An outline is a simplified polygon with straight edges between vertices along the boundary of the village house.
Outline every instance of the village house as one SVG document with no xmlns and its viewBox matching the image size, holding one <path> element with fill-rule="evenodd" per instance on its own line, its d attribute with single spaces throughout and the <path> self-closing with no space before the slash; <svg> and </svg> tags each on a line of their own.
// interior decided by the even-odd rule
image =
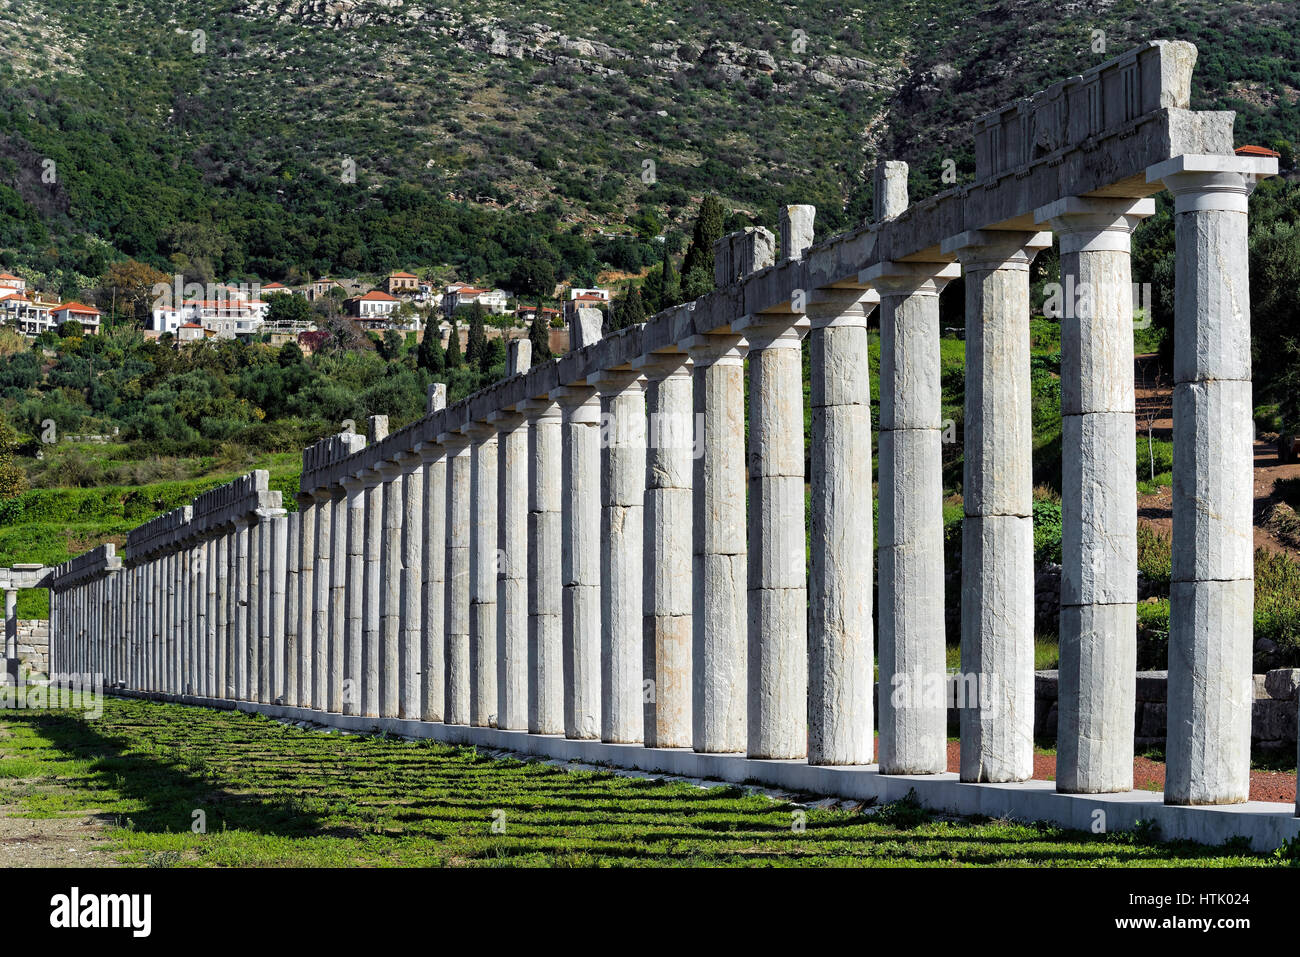
<svg viewBox="0 0 1300 957">
<path fill-rule="evenodd" d="M 172 332 L 180 339 L 179 330 L 186 324 L 197 324 L 208 335 L 215 338 L 241 338 L 247 340 L 259 331 L 269 305 L 263 300 L 218 299 L 214 300 L 184 300 L 177 306 L 160 306 L 154 309 L 151 328 L 159 334 Z"/>
<path fill-rule="evenodd" d="M 10 290 L 14 292 L 23 293 L 26 291 L 26 280 L 7 272 L 0 272 L 0 295 L 6 290 Z"/>
<path fill-rule="evenodd" d="M 97 309 L 75 301 L 67 301 L 50 310 L 50 318 L 54 327 L 58 328 L 65 322 L 75 320 L 80 324 L 84 333 L 93 335 L 99 331 L 101 312 Z"/>
<path fill-rule="evenodd" d="M 564 315 L 566 323 L 570 323 L 576 320 L 578 309 L 586 307 L 603 308 L 609 305 L 611 297 L 610 290 L 596 288 L 574 288 L 569 290 L 569 297 L 564 304 Z"/>
<path fill-rule="evenodd" d="M 273 282 L 261 287 L 260 291 L 263 295 L 284 294 L 290 294 L 294 291 L 289 287 L 279 282 Z"/>
<path fill-rule="evenodd" d="M 462 283 L 454 283 L 445 288 L 442 305 L 445 315 L 451 315 L 458 308 L 478 303 L 490 314 L 505 314 L 510 294 L 500 288 L 491 290 Z"/>
<path fill-rule="evenodd" d="M 327 277 L 322 277 L 307 284 L 304 288 L 304 293 L 310 301 L 316 301 L 329 295 L 334 288 L 346 292 L 344 285 L 337 280 Z"/>
<path fill-rule="evenodd" d="M 384 289 L 390 296 L 409 295 L 416 295 L 420 290 L 419 278 L 410 272 L 392 272 L 384 281 Z"/>
<path fill-rule="evenodd" d="M 400 301 L 393 296 L 381 290 L 375 289 L 362 295 L 350 298 L 345 303 L 349 315 L 359 320 L 378 320 L 385 323 L 396 309 Z"/>
</svg>

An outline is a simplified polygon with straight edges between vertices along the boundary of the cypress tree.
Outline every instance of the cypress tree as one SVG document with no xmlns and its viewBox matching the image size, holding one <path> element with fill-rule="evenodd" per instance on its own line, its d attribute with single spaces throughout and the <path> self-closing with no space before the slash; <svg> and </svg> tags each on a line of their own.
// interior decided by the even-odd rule
<svg viewBox="0 0 1300 957">
<path fill-rule="evenodd" d="M 713 289 L 714 254 L 713 245 L 723 235 L 724 210 L 717 197 L 709 195 L 702 201 L 682 268 L 682 290 L 689 298 L 695 298 Z"/>
<path fill-rule="evenodd" d="M 551 355 L 549 344 L 549 323 L 546 319 L 540 299 L 536 306 L 535 314 L 530 327 L 529 338 L 531 342 L 531 363 L 535 365 L 550 359 Z"/>
<path fill-rule="evenodd" d="M 487 347 L 487 341 L 484 324 L 484 311 L 481 303 L 475 302 L 471 308 L 469 330 L 467 341 L 465 357 L 468 364 L 472 366 L 482 364 Z"/>
<path fill-rule="evenodd" d="M 445 355 L 445 366 L 448 370 L 462 367 L 462 357 L 457 324 L 453 314 L 450 321 L 450 328 L 449 341 Z"/>
<path fill-rule="evenodd" d="M 417 351 L 417 365 L 429 372 L 435 374 L 442 372 L 446 366 L 443 351 L 440 344 L 439 330 L 435 321 L 431 318 L 426 325 L 423 336 Z"/>
</svg>

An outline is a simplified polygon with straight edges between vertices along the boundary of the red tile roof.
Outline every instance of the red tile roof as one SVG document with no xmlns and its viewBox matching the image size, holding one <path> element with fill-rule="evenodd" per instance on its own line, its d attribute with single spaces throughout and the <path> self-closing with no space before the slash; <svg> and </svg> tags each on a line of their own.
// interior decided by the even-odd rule
<svg viewBox="0 0 1300 957">
<path fill-rule="evenodd" d="M 100 316 L 100 311 L 94 308 L 75 301 L 69 301 L 56 306 L 53 311 L 57 312 L 66 310 L 73 313 Z"/>
<path fill-rule="evenodd" d="M 380 290 L 372 290 L 361 296 L 356 298 L 360 300 L 377 301 L 398 302 L 396 298 Z"/>
<path fill-rule="evenodd" d="M 395 272 L 390 274 L 389 278 L 408 278 L 413 279 L 417 278 L 415 275 L 407 272 Z"/>
<path fill-rule="evenodd" d="M 1271 157 L 1276 158 L 1280 157 L 1280 153 L 1271 149 L 1254 145 L 1245 145 L 1238 147 L 1234 151 L 1236 155 L 1249 156 Z"/>
</svg>

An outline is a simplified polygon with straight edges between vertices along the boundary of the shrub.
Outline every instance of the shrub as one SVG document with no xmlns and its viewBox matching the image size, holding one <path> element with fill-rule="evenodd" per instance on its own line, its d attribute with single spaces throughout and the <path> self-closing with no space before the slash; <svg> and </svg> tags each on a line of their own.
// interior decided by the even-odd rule
<svg viewBox="0 0 1300 957">
<path fill-rule="evenodd" d="M 1062 530 L 1061 507 L 1059 503 L 1041 499 L 1033 502 L 1034 560 L 1041 562 L 1045 561 L 1059 564 L 1061 560 L 1061 536 Z"/>
</svg>

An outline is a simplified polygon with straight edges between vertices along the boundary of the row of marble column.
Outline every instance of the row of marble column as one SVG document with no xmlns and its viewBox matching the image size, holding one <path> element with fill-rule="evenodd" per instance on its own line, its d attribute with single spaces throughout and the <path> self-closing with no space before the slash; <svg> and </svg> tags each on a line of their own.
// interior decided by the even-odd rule
<svg viewBox="0 0 1300 957">
<path fill-rule="evenodd" d="M 120 578 L 127 614 L 105 625 L 97 592 L 69 604 L 74 648 L 92 666 L 113 658 L 112 627 L 123 627 L 129 653 L 109 665 L 136 688 L 283 703 L 337 713 L 426 720 L 839 766 L 873 762 L 872 479 L 867 317 L 878 301 L 881 338 L 879 513 L 879 763 L 882 773 L 936 773 L 947 767 L 939 329 L 938 292 L 959 270 L 954 262 L 882 262 L 847 287 L 815 290 L 804 309 L 743 316 L 722 333 L 698 336 L 497 412 L 299 499 L 298 515 L 259 514 L 192 548 L 132 565 Z M 1167 801 L 1228 804 L 1247 797 L 1250 697 L 1250 397 L 1245 202 L 1254 178 L 1228 168 L 1167 171 L 1177 210 L 1174 562 Z M 1136 518 L 1130 231 L 1152 208 L 1149 200 L 1076 197 L 1038 209 L 1035 219 L 1061 236 L 1062 273 L 1091 290 L 1091 302 L 1066 314 L 1062 334 L 1063 561 L 1058 789 L 1079 792 L 1131 790 L 1135 659 Z M 1016 782 L 1032 776 L 1034 632 L 1029 264 L 1050 233 L 1010 230 L 965 232 L 942 245 L 966 278 L 966 361 L 961 636 L 961 779 Z M 811 535 L 806 548 L 801 341 L 811 338 Z M 528 368 L 527 342 L 512 343 L 511 370 Z"/>
</svg>

